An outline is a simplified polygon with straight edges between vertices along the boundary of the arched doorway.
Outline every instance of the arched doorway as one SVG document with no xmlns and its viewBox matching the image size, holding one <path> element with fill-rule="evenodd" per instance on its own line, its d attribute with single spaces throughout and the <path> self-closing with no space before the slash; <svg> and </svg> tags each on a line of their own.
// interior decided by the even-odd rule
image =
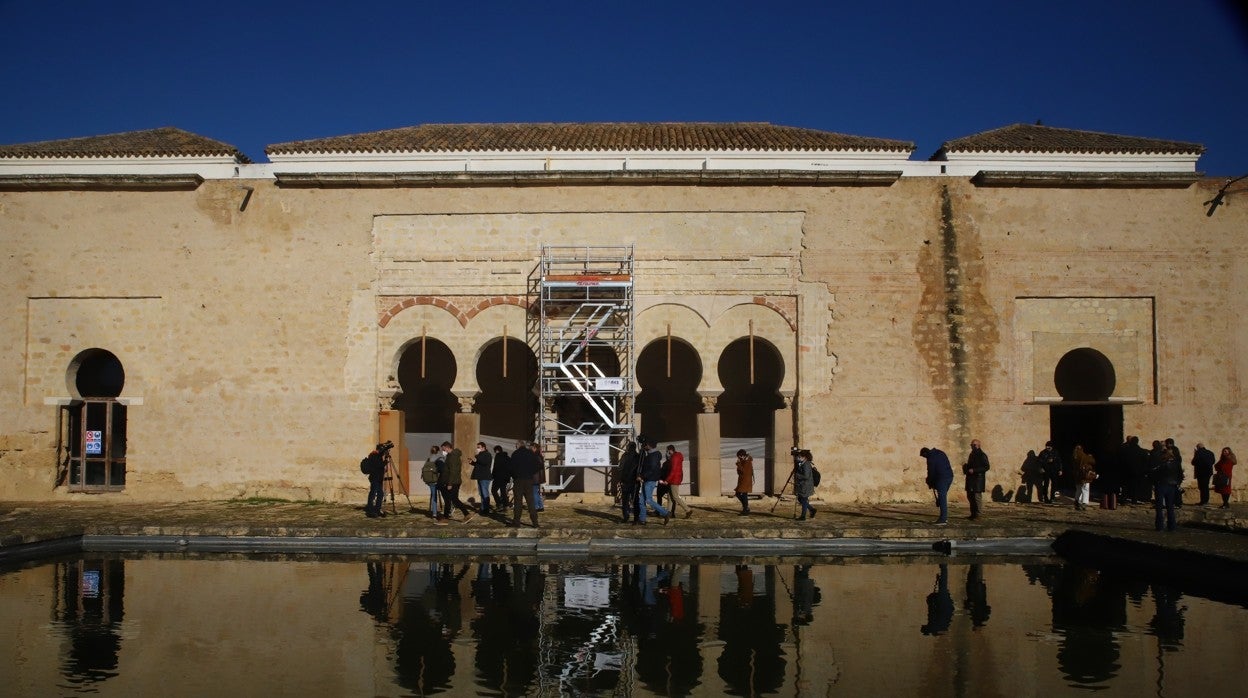
<svg viewBox="0 0 1248 698">
<path fill-rule="evenodd" d="M 665 338 L 649 343 L 638 355 L 636 373 L 640 391 L 636 399 L 635 410 L 641 421 L 641 432 L 658 442 L 696 442 L 697 415 L 701 410 L 701 401 L 696 390 L 702 379 L 702 364 L 695 349 L 682 340 L 674 339 L 669 343 Z"/>
<path fill-rule="evenodd" d="M 1069 463 L 1074 446 L 1080 445 L 1095 457 L 1102 469 L 1114 467 L 1119 445 L 1123 442 L 1123 405 L 1109 401 L 1116 387 L 1116 374 L 1111 360 L 1098 350 L 1088 347 L 1081 347 L 1070 351 L 1061 357 L 1054 370 L 1054 384 L 1063 402 L 1050 406 L 1050 437 L 1065 462 Z"/>
<path fill-rule="evenodd" d="M 446 440 L 453 431 L 455 414 L 458 410 L 459 402 L 451 391 L 457 372 L 457 366 L 450 348 L 438 339 L 424 338 L 414 341 L 405 348 L 400 358 L 396 376 L 401 391 L 394 398 L 393 409 L 404 412 L 409 452 L 423 459 L 431 443 Z M 428 435 L 429 444 L 412 435 Z"/>
<path fill-rule="evenodd" d="M 721 436 L 724 440 L 745 439 L 763 444 L 763 453 L 758 455 L 753 448 L 746 448 L 758 459 L 759 455 L 765 460 L 764 473 L 756 473 L 755 482 L 773 483 L 777 459 L 774 442 L 775 411 L 784 407 L 784 401 L 779 391 L 784 375 L 784 363 L 779 351 L 769 341 L 756 337 L 743 337 L 727 345 L 721 354 L 718 365 L 720 381 L 724 389 L 718 401 L 718 411 L 720 415 Z M 788 454 L 783 454 L 782 464 L 788 465 Z"/>
<path fill-rule="evenodd" d="M 59 441 L 64 445 L 57 485 L 67 483 L 70 491 L 103 491 L 124 489 L 126 479 L 126 405 L 118 400 L 124 388 L 125 372 L 120 360 L 106 349 L 91 348 L 76 356 L 67 370 L 67 381 L 75 398 L 63 408 L 59 427 L 63 430 Z"/>
<path fill-rule="evenodd" d="M 537 377 L 537 362 L 529 346 L 513 337 L 492 342 L 482 351 L 476 367 L 478 384 L 481 390 L 475 402 L 475 410 L 480 416 L 480 433 L 483 440 L 492 438 L 510 451 L 513 441 L 533 438 L 538 402 L 534 389 Z"/>
</svg>

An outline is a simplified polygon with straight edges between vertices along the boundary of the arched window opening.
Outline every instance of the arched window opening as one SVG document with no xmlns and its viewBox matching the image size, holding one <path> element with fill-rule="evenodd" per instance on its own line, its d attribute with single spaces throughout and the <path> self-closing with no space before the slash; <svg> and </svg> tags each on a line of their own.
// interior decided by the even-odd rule
<svg viewBox="0 0 1248 698">
<path fill-rule="evenodd" d="M 1064 401 L 1107 401 L 1113 393 L 1116 386 L 1116 376 L 1112 362 L 1102 353 L 1092 348 L 1084 347 L 1067 352 L 1059 361 L 1055 369 L 1054 376 L 1055 387 Z"/>
</svg>

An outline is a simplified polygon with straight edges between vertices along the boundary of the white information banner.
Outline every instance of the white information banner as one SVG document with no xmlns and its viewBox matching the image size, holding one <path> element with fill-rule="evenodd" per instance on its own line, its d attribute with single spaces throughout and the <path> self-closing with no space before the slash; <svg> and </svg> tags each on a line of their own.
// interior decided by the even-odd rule
<svg viewBox="0 0 1248 698">
<path fill-rule="evenodd" d="M 565 440 L 565 464 L 575 466 L 605 466 L 610 464 L 609 435 L 566 435 Z"/>
<path fill-rule="evenodd" d="M 599 391 L 619 391 L 624 389 L 624 379 L 621 377 L 599 377 L 595 379 L 595 389 Z"/>
</svg>

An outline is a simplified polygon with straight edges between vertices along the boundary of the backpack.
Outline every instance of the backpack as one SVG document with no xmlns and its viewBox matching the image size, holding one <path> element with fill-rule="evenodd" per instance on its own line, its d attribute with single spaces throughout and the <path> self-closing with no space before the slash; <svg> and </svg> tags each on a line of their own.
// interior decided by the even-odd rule
<svg viewBox="0 0 1248 698">
<path fill-rule="evenodd" d="M 370 472 L 369 457 L 364 457 L 360 462 L 360 472 L 363 474 L 368 475 Z"/>
<path fill-rule="evenodd" d="M 815 487 L 818 487 L 821 481 L 821 475 L 818 469 L 812 464 L 811 466 L 812 482 Z"/>
<path fill-rule="evenodd" d="M 435 485 L 438 481 L 438 473 L 436 461 L 431 458 L 425 461 L 421 471 L 421 480 L 428 485 Z"/>
</svg>

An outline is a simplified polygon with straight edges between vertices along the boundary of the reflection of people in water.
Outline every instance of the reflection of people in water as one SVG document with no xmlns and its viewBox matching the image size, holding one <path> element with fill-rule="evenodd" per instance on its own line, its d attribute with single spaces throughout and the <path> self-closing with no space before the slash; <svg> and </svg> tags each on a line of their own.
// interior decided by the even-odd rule
<svg viewBox="0 0 1248 698">
<path fill-rule="evenodd" d="M 511 565 L 490 565 L 489 575 L 490 593 L 476 595 L 479 612 L 470 624 L 476 643 L 475 665 L 480 688 L 505 695 L 524 695 L 531 690 L 537 672 L 540 600 L 544 585 L 544 577 L 536 565 Z"/>
<path fill-rule="evenodd" d="M 813 608 L 817 601 L 818 589 L 809 575 L 811 565 L 794 565 L 794 580 L 793 599 L 794 613 L 793 622 L 795 626 L 809 624 L 814 619 Z"/>
<path fill-rule="evenodd" d="M 927 609 L 927 623 L 921 627 L 921 634 L 935 636 L 943 634 L 949 630 L 954 612 L 954 603 L 948 588 L 948 572 L 946 564 L 940 564 L 933 592 L 926 597 Z"/>
<path fill-rule="evenodd" d="M 399 685 L 418 694 L 430 693 L 449 689 L 455 669 L 455 660 L 450 647 L 450 638 L 444 631 L 441 609 L 442 603 L 440 590 L 442 571 L 438 565 L 430 565 L 428 585 L 421 595 L 405 593 L 402 598 L 402 610 L 392 629 L 396 642 L 395 649 L 396 679 Z"/>
<path fill-rule="evenodd" d="M 1183 596 L 1179 592 L 1167 586 L 1154 584 L 1152 590 L 1155 607 L 1155 614 L 1149 622 L 1150 632 L 1158 638 L 1160 647 L 1164 650 L 1175 651 L 1182 647 L 1185 629 L 1185 620 L 1184 615 L 1187 608 L 1178 606 Z"/>
<path fill-rule="evenodd" d="M 755 583 L 753 570 L 747 565 L 737 565 L 736 572 L 738 583 L 737 594 L 722 594 L 720 601 L 720 618 L 718 638 L 725 643 L 718 660 L 718 674 L 729 687 L 729 693 L 737 695 L 755 695 L 775 691 L 784 684 L 786 664 L 781 646 L 786 634 L 785 626 L 776 622 L 774 568 L 768 568 L 767 595 L 762 597 L 754 595 Z"/>
<path fill-rule="evenodd" d="M 1093 570 L 1066 563 L 1061 568 L 1052 592 L 1053 616 L 1053 630 L 1062 635 L 1057 654 L 1058 665 L 1064 676 L 1076 685 L 1104 683 L 1115 677 L 1121 667 L 1119 663 L 1120 649 L 1115 633 L 1123 629 L 1126 622 L 1126 589 L 1120 583 Z"/>
<path fill-rule="evenodd" d="M 964 606 L 972 621 L 973 629 L 979 629 L 987 623 L 991 612 L 991 608 L 988 603 L 986 585 L 983 578 L 982 564 L 971 564 L 968 568 L 966 583 L 966 597 Z"/>
<path fill-rule="evenodd" d="M 633 626 L 640 630 L 635 668 L 638 677 L 648 689 L 659 695 L 686 695 L 699 685 L 703 668 L 700 648 L 703 628 L 695 614 L 687 615 L 684 609 L 686 592 L 683 581 L 674 581 L 678 571 L 674 565 L 658 565 L 653 576 L 648 575 L 648 566 L 638 565 L 635 572 L 641 615 Z"/>
</svg>

